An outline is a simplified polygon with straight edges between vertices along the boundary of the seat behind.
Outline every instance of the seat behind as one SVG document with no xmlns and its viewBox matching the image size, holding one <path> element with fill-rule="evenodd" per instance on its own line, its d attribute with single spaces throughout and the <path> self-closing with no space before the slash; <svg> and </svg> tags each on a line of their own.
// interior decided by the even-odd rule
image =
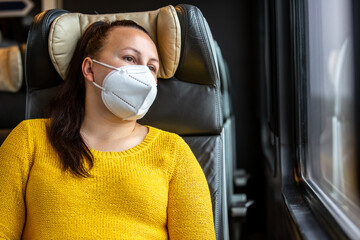
<svg viewBox="0 0 360 240">
<path fill-rule="evenodd" d="M 0 116 L 0 145 L 15 126 L 23 120 L 25 119 L 25 109 L 26 89 L 24 81 L 23 62 L 24 52 L 21 47 L 17 42 L 9 41 L 1 41 L 0 45 L 0 107 L 1 111 Z"/>
<path fill-rule="evenodd" d="M 174 76 L 169 79 L 158 78 L 158 95 L 153 105 L 140 123 L 149 125 L 181 135 L 189 145 L 197 158 L 206 176 L 210 190 L 212 202 L 216 235 L 217 239 L 228 239 L 225 179 L 224 170 L 223 141 L 223 127 L 220 82 L 215 50 L 212 36 L 206 21 L 198 8 L 190 5 L 181 4 L 175 7 L 181 29 L 181 52 L 179 64 Z M 26 113 L 26 118 L 37 118 L 46 116 L 44 110 L 53 97 L 62 81 L 51 62 L 48 50 L 48 37 L 50 27 L 55 18 L 68 12 L 64 10 L 51 10 L 37 15 L 34 19 L 29 32 L 26 59 L 27 100 Z"/>
</svg>

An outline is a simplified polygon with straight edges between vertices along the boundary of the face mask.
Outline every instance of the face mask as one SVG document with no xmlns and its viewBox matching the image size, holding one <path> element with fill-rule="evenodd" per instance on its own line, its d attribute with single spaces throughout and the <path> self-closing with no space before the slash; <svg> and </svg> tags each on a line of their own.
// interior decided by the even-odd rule
<svg viewBox="0 0 360 240">
<path fill-rule="evenodd" d="M 128 65 L 117 68 L 92 59 L 94 62 L 114 70 L 109 73 L 104 79 L 102 86 L 98 85 L 97 83 L 93 82 L 94 85 L 102 90 L 101 96 L 105 105 L 113 114 L 122 119 L 127 120 L 136 120 L 142 118 L 147 112 L 154 101 L 157 93 L 157 85 L 154 77 L 147 66 L 141 65 Z"/>
</svg>

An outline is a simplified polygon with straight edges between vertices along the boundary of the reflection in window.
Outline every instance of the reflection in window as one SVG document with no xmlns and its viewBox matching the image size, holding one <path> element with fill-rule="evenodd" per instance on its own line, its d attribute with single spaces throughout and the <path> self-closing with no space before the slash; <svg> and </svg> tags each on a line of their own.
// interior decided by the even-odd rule
<svg viewBox="0 0 360 240">
<path fill-rule="evenodd" d="M 308 142 L 307 149 L 308 155 L 306 166 L 308 179 L 330 198 L 356 225 L 360 226 L 360 204 L 358 188 L 357 167 L 357 156 L 355 138 L 354 99 L 354 86 L 353 43 L 351 11 L 351 0 L 323 0 L 319 1 L 308 1 L 307 5 L 308 15 L 308 67 L 309 71 L 307 87 L 307 118 L 308 126 L 307 130 Z"/>
</svg>

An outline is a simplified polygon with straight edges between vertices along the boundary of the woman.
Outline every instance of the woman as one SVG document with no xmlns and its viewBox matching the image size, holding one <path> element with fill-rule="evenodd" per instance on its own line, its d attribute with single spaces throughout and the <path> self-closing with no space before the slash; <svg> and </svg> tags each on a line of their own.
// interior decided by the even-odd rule
<svg viewBox="0 0 360 240">
<path fill-rule="evenodd" d="M 62 88 L 51 109 L 51 118 L 28 120 L 22 122 L 15 128 L 2 145 L 0 151 L 0 238 L 13 239 L 116 239 L 215 239 L 210 196 L 206 180 L 201 168 L 188 146 L 179 136 L 148 126 L 139 125 L 136 120 L 145 114 L 155 98 L 156 92 L 156 77 L 159 66 L 158 54 L 155 45 L 144 29 L 133 22 L 125 20 L 111 23 L 103 22 L 96 22 L 87 29 L 79 41 L 68 69 L 68 73 Z"/>
</svg>

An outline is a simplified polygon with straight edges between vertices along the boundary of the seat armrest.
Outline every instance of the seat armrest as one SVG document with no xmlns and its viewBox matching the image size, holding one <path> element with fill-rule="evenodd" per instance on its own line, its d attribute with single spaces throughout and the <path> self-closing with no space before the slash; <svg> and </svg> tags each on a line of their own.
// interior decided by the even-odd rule
<svg viewBox="0 0 360 240">
<path fill-rule="evenodd" d="M 248 181 L 250 177 L 250 173 L 249 175 L 245 170 L 246 169 L 236 169 L 234 172 L 234 186 L 237 187 L 244 187 L 246 186 Z"/>
</svg>

